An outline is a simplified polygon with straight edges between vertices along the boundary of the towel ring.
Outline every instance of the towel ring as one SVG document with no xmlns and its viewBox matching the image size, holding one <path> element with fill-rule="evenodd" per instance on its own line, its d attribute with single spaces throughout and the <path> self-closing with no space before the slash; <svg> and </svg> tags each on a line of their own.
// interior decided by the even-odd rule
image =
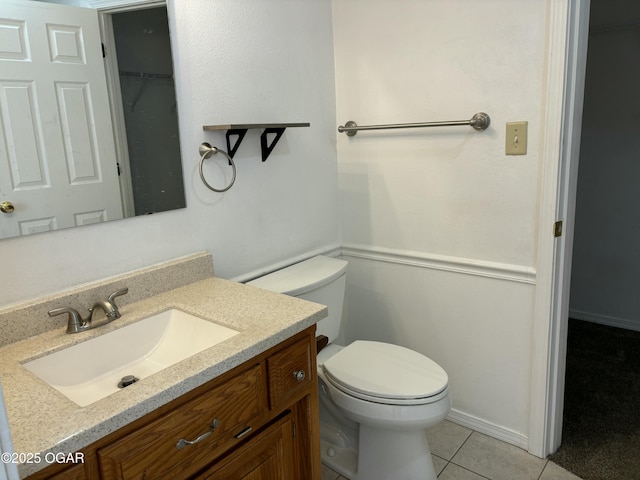
<svg viewBox="0 0 640 480">
<path fill-rule="evenodd" d="M 229 190 L 234 183 L 236 178 L 236 166 L 232 159 L 228 153 L 214 146 L 212 146 L 208 143 L 204 142 L 199 146 L 199 152 L 201 156 L 199 167 L 200 178 L 207 188 L 215 192 L 221 193 Z M 228 160 L 232 168 L 232 178 L 229 184 L 225 187 L 221 189 L 217 189 L 211 186 L 206 180 L 203 173 L 203 166 L 204 160 L 209 158 L 212 154 L 222 153 Z"/>
</svg>

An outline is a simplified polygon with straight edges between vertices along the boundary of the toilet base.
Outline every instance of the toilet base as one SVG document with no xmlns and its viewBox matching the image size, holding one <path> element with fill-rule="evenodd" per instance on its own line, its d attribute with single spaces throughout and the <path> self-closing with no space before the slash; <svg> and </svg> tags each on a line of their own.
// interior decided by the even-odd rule
<svg viewBox="0 0 640 480">
<path fill-rule="evenodd" d="M 359 452 L 351 448 L 342 448 L 325 441 L 321 442 L 322 448 L 322 461 L 329 467 L 350 480 L 387 480 L 391 479 L 416 480 L 436 480 L 437 476 L 434 468 L 425 430 L 407 431 L 398 431 L 374 428 L 360 424 L 360 430 L 359 441 L 360 445 Z"/>
<path fill-rule="evenodd" d="M 393 478 L 408 480 L 437 480 L 428 443 L 425 430 L 409 431 L 399 431 L 384 429 L 380 429 L 360 424 L 360 452 L 366 454 L 358 457 L 358 479 L 381 480 Z"/>
<path fill-rule="evenodd" d="M 345 448 L 334 445 L 324 440 L 321 440 L 321 459 L 324 464 L 347 479 L 352 480 L 357 478 L 357 465 L 358 453 L 356 449 L 350 448 Z"/>
</svg>

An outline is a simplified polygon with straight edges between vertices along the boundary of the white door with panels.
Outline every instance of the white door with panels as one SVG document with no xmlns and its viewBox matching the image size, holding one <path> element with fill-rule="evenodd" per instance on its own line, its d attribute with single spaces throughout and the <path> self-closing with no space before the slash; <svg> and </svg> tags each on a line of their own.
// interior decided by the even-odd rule
<svg viewBox="0 0 640 480">
<path fill-rule="evenodd" d="M 25 0 L 1 0 L 0 12 L 0 238 L 27 234 L 123 218 L 112 127 L 97 14 L 94 10 Z"/>
</svg>

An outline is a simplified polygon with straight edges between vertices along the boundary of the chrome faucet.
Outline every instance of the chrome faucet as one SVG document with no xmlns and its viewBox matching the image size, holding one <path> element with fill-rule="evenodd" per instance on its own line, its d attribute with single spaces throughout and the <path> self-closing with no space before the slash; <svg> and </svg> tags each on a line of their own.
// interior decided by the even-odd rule
<svg viewBox="0 0 640 480">
<path fill-rule="evenodd" d="M 104 312 L 108 320 L 111 321 L 122 317 L 117 307 L 111 298 L 110 300 L 96 302 L 93 307 L 89 309 L 90 315 L 89 321 L 92 322 L 94 321 L 96 311 L 101 310 Z"/>
<path fill-rule="evenodd" d="M 124 288 L 110 294 L 107 300 L 97 302 L 89 310 L 89 314 L 87 318 L 83 319 L 79 312 L 73 308 L 59 308 L 48 311 L 50 317 L 68 313 L 68 320 L 67 333 L 76 333 L 91 329 L 105 324 L 122 317 L 115 302 L 115 298 L 128 293 L 128 288 Z M 96 325 L 93 322 L 97 310 L 101 310 L 106 314 L 107 321 Z"/>
</svg>

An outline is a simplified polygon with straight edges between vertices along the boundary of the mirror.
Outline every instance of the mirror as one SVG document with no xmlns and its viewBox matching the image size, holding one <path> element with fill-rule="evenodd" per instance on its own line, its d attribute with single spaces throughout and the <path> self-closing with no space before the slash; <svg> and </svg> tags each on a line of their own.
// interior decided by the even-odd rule
<svg viewBox="0 0 640 480">
<path fill-rule="evenodd" d="M 0 22 L 0 175 L 0 239 L 166 211 L 186 206 L 181 162 L 173 68 L 166 8 L 163 2 L 136 7 L 99 11 L 95 9 L 57 4 L 61 2 L 78 4 L 80 0 L 56 0 L 56 4 L 35 0 L 3 0 Z"/>
</svg>

